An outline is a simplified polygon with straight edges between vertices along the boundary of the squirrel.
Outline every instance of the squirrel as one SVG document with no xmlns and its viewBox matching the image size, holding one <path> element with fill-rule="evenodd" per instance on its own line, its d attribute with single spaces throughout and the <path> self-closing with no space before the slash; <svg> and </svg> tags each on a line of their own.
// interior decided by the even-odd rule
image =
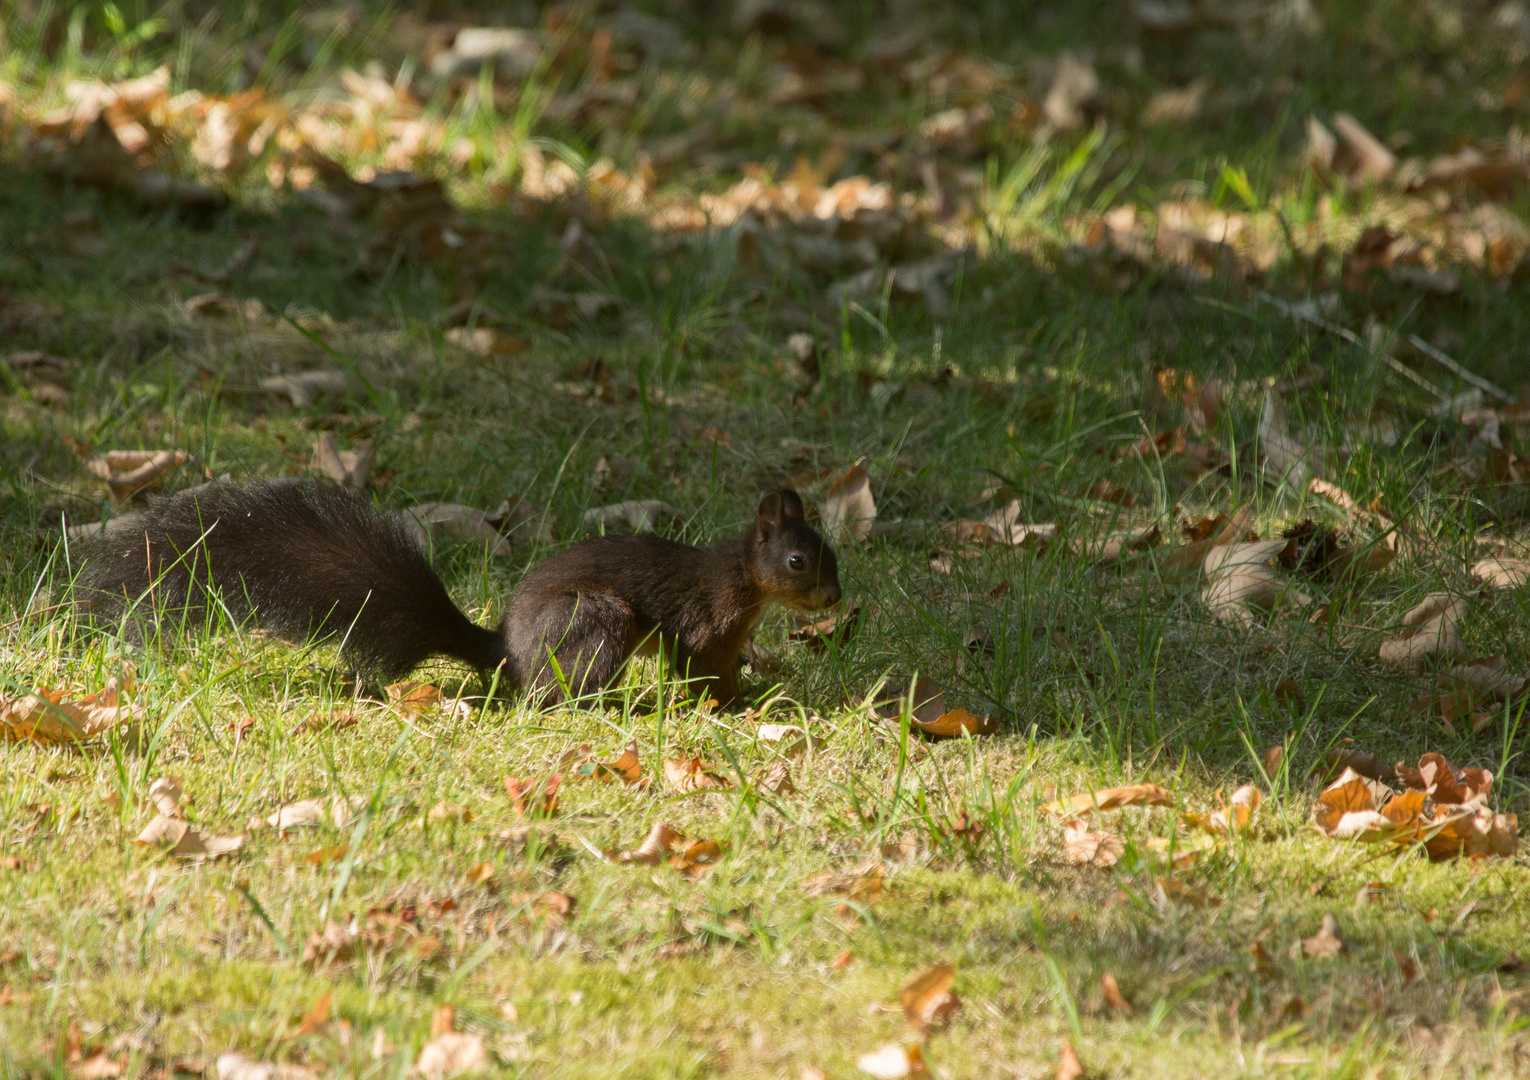
<svg viewBox="0 0 1530 1080">
<path fill-rule="evenodd" d="M 764 495 L 743 536 L 703 549 L 651 535 L 586 538 L 528 571 L 494 630 L 476 625 L 453 602 L 407 523 L 326 481 L 286 478 L 247 482 L 216 481 L 158 499 L 86 543 L 76 585 L 95 612 L 118 619 L 147 605 L 153 625 L 209 623 L 217 611 L 291 641 L 338 639 L 342 659 L 360 678 L 395 681 L 432 656 L 452 657 L 487 673 L 501 668 L 501 685 L 549 705 L 594 694 L 611 685 L 633 653 L 665 651 L 675 669 L 724 707 L 736 703 L 741 653 L 768 603 L 809 611 L 834 605 L 842 598 L 834 551 L 806 521 L 798 494 L 787 488 Z"/>
</svg>

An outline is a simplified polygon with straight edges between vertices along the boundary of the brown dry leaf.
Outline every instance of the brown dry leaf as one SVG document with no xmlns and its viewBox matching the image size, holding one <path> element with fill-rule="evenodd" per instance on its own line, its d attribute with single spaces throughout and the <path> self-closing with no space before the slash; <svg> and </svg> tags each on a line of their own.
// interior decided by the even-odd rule
<svg viewBox="0 0 1530 1080">
<path fill-rule="evenodd" d="M 1306 489 L 1310 479 L 1325 472 L 1330 451 L 1326 447 L 1304 445 L 1288 435 L 1286 415 L 1279 393 L 1272 387 L 1266 390 L 1263 412 L 1258 430 L 1258 444 L 1268 467 L 1268 475 L 1290 486 L 1292 492 Z"/>
<path fill-rule="evenodd" d="M 491 1072 L 493 1066 L 480 1036 L 473 1033 L 446 1032 L 438 1035 L 422 1047 L 415 1064 L 415 1071 L 427 1080 L 444 1080 L 451 1077 Z"/>
<path fill-rule="evenodd" d="M 165 849 L 173 856 L 184 858 L 214 858 L 237 851 L 243 844 L 244 836 L 223 837 L 211 834 L 190 825 L 184 821 L 161 814 L 156 816 L 135 839 L 137 844 Z"/>
<path fill-rule="evenodd" d="M 681 793 L 712 790 L 731 790 L 733 785 L 725 776 L 704 766 L 701 760 L 699 756 L 672 761 L 663 761 L 664 773 L 667 783 Z"/>
<path fill-rule="evenodd" d="M 1072 865 L 1088 865 L 1103 869 L 1115 865 L 1124 851 L 1124 843 L 1116 834 L 1108 830 L 1090 830 L 1083 820 L 1075 818 L 1065 823 L 1064 857 Z"/>
<path fill-rule="evenodd" d="M 911 718 L 911 727 L 937 738 L 950 738 L 968 734 L 975 736 L 993 734 L 999 730 L 1000 722 L 997 718 L 983 716 L 958 708 L 943 713 L 927 723 L 916 716 Z"/>
<path fill-rule="evenodd" d="M 1252 783 L 1238 787 L 1227 805 L 1209 814 L 1186 813 L 1182 815 L 1182 821 L 1187 827 L 1200 828 L 1215 835 L 1227 835 L 1232 832 L 1246 830 L 1262 799 L 1262 793 Z"/>
<path fill-rule="evenodd" d="M 793 786 L 789 765 L 784 761 L 778 761 L 771 765 L 760 779 L 758 786 L 762 789 L 772 794 L 783 797 L 787 795 L 795 794 L 797 789 Z"/>
<path fill-rule="evenodd" d="M 635 533 L 653 533 L 662 517 L 676 518 L 682 516 L 682 510 L 661 500 L 650 499 L 646 500 L 630 500 L 587 510 L 583 519 L 586 527 L 609 530 L 627 529 Z"/>
<path fill-rule="evenodd" d="M 40 690 L 37 694 L 11 699 L 0 698 L 0 737 L 7 741 L 66 742 L 90 739 L 142 717 L 142 706 L 125 704 L 120 697 L 133 689 L 132 669 L 124 664 L 121 674 L 108 679 L 101 690 L 73 701 L 64 700 L 64 691 Z"/>
<path fill-rule="evenodd" d="M 1382 643 L 1378 654 L 1383 663 L 1409 670 L 1424 670 L 1435 660 L 1456 658 L 1464 651 L 1457 625 L 1466 612 L 1466 600 L 1447 593 L 1431 593 L 1417 606 L 1406 614 L 1402 621 L 1405 628 L 1401 637 Z"/>
<path fill-rule="evenodd" d="M 470 868 L 463 877 L 470 885 L 492 886 L 496 875 L 496 867 L 492 861 L 485 860 Z"/>
<path fill-rule="evenodd" d="M 952 1015 L 960 1009 L 959 1000 L 951 989 L 955 976 L 955 967 L 951 964 L 938 964 L 927 969 L 910 979 L 900 990 L 899 1001 L 911 1031 L 921 1037 L 936 1023 Z"/>
<path fill-rule="evenodd" d="M 446 699 L 440 689 L 432 684 L 409 681 L 389 685 L 384 688 L 391 708 L 405 717 L 419 717 L 429 711 L 441 707 Z"/>
<path fill-rule="evenodd" d="M 1236 543 L 1212 547 L 1205 556 L 1203 566 L 1206 576 L 1203 598 L 1208 608 L 1218 620 L 1249 628 L 1253 627 L 1252 606 L 1268 611 L 1274 608 L 1281 595 L 1276 583 L 1271 562 L 1287 545 L 1287 540 L 1253 543 Z M 1288 596 L 1299 603 L 1307 599 L 1293 590 L 1286 590 Z"/>
<path fill-rule="evenodd" d="M 1530 578 L 1530 559 L 1499 554 L 1479 561 L 1471 568 L 1471 576 L 1474 581 L 1488 588 L 1497 589 L 1514 589 L 1522 587 Z"/>
<path fill-rule="evenodd" d="M 1273 779 L 1281 768 L 1285 755 L 1284 747 L 1280 745 L 1273 745 L 1268 747 L 1263 756 L 1263 767 L 1266 777 Z"/>
<path fill-rule="evenodd" d="M 1055 1076 L 1056 1080 L 1081 1080 L 1086 1076 L 1086 1072 L 1071 1041 L 1064 1039 L 1061 1043 L 1059 1049 L 1059 1061 Z"/>
<path fill-rule="evenodd" d="M 559 768 L 568 770 L 571 775 L 595 779 L 604 782 L 621 781 L 627 785 L 645 784 L 638 753 L 638 744 L 635 739 L 629 742 L 617 759 L 603 763 L 595 761 L 591 743 L 565 753 L 559 762 Z"/>
<path fill-rule="evenodd" d="M 335 369 L 321 369 L 273 376 L 261 379 L 257 385 L 260 391 L 279 397 L 286 397 L 296 409 L 306 408 L 318 398 L 325 397 L 339 399 L 344 397 L 349 385 L 346 372 Z"/>
<path fill-rule="evenodd" d="M 515 356 L 530 350 L 534 345 L 529 339 L 490 328 L 491 327 L 455 327 L 447 330 L 444 335 L 446 342 L 474 356 L 485 359 L 497 356 Z"/>
<path fill-rule="evenodd" d="M 1249 503 L 1241 507 L 1230 516 L 1219 514 L 1215 517 L 1187 525 L 1186 530 L 1189 542 L 1165 552 L 1158 564 L 1165 569 L 1189 570 L 1202 568 L 1208 552 L 1214 547 L 1225 546 L 1243 541 L 1253 517 L 1253 505 Z"/>
<path fill-rule="evenodd" d="M 1501 653 L 1495 656 L 1475 658 L 1465 664 L 1451 667 L 1442 678 L 1442 685 L 1450 689 L 1466 689 L 1476 700 L 1509 701 L 1518 696 L 1530 682 L 1526 677 L 1515 675 L 1507 670 L 1507 657 Z"/>
<path fill-rule="evenodd" d="M 912 688 L 912 709 L 911 722 L 925 725 L 934 724 L 947 712 L 942 694 L 928 678 L 918 677 Z M 900 688 L 893 687 L 879 692 L 875 713 L 884 720 L 897 722 L 901 717 L 904 705 L 910 695 Z"/>
<path fill-rule="evenodd" d="M 676 852 L 670 856 L 670 865 L 687 877 L 697 878 L 715 868 L 721 860 L 725 851 L 725 846 L 714 839 L 691 841 L 683 851 Z"/>
<path fill-rule="evenodd" d="M 1070 542 L 1071 549 L 1085 558 L 1109 565 L 1121 561 L 1125 556 L 1146 551 L 1156 545 L 1161 537 L 1161 527 L 1155 522 L 1120 534 L 1115 534 L 1094 540 L 1074 540 Z"/>
<path fill-rule="evenodd" d="M 670 854 L 678 845 L 683 838 L 682 834 L 662 821 L 654 824 L 650 832 L 641 845 L 632 851 L 609 854 L 614 861 L 625 864 L 658 865 L 666 855 Z"/>
<path fill-rule="evenodd" d="M 186 452 L 177 450 L 154 451 L 111 451 L 86 463 L 86 469 L 106 482 L 114 503 L 118 505 L 124 504 L 191 459 Z"/>
<path fill-rule="evenodd" d="M 873 858 L 848 871 L 828 871 L 811 876 L 803 881 L 802 888 L 805 895 L 811 897 L 835 895 L 861 903 L 872 903 L 882 895 L 884 869 L 881 859 Z"/>
<path fill-rule="evenodd" d="M 1127 786 L 1080 793 L 1065 799 L 1059 799 L 1042 807 L 1041 812 L 1075 816 L 1089 813 L 1095 810 L 1106 811 L 1126 806 L 1170 806 L 1174 804 L 1174 796 L 1166 789 L 1156 784 L 1145 783 Z"/>
<path fill-rule="evenodd" d="M 333 921 L 328 921 L 322 930 L 314 933 L 306 940 L 302 959 L 304 964 L 313 967 L 321 967 L 333 962 L 349 959 L 354 955 L 357 935 L 346 927 Z"/>
<path fill-rule="evenodd" d="M 1100 981 L 1105 1003 L 1109 1008 L 1124 1015 L 1130 1014 L 1132 1010 L 1131 1004 L 1122 993 L 1114 975 L 1107 972 L 1101 976 Z"/>
<path fill-rule="evenodd" d="M 358 726 L 361 720 L 355 713 L 337 714 L 323 714 L 315 712 L 302 720 L 291 730 L 293 736 L 324 731 L 337 731 Z"/>
<path fill-rule="evenodd" d="M 554 773 L 544 779 L 531 779 L 523 783 L 513 776 L 505 776 L 502 782 L 507 795 L 515 809 L 518 819 L 529 814 L 538 817 L 549 817 L 556 813 L 560 805 L 557 793 L 563 778 L 562 773 Z"/>
<path fill-rule="evenodd" d="M 928 1068 L 924 1062 L 919 1044 L 904 1045 L 896 1043 L 889 1043 L 876 1051 L 860 1055 L 857 1059 L 857 1068 L 878 1080 L 900 1080 L 907 1077 L 919 1078 L 930 1076 Z"/>
<path fill-rule="evenodd" d="M 425 816 L 425 820 L 431 823 L 451 822 L 456 823 L 469 823 L 477 819 L 477 814 L 462 805 L 442 800 L 432 806 Z"/>
<path fill-rule="evenodd" d="M 330 990 L 324 990 L 311 1008 L 304 1016 L 298 1026 L 283 1038 L 292 1039 L 318 1033 L 327 1025 L 330 1019 L 332 1006 L 332 996 Z"/>
<path fill-rule="evenodd" d="M 1347 945 L 1339 935 L 1339 923 L 1334 913 L 1328 913 L 1323 916 L 1321 927 L 1317 934 L 1301 941 L 1301 952 L 1310 959 L 1331 959 L 1347 949 Z"/>
<path fill-rule="evenodd" d="M 1319 830 L 1332 839 L 1383 840 L 1398 834 L 1397 823 L 1383 816 L 1378 809 L 1389 800 L 1392 794 L 1391 789 L 1380 782 L 1363 777 L 1352 768 L 1347 767 L 1338 779 L 1324 789 L 1312 810 L 1312 822 Z"/>
<path fill-rule="evenodd" d="M 312 457 L 313 467 L 349 491 L 358 492 L 365 488 L 371 476 L 376 450 L 375 443 L 369 439 L 357 440 L 354 450 L 340 451 L 332 433 L 322 432 L 316 440 Z"/>
<path fill-rule="evenodd" d="M 114 1080 L 126 1071 L 126 1064 L 115 1059 L 103 1051 L 98 1051 L 70 1066 L 70 1075 L 80 1080 Z"/>
<path fill-rule="evenodd" d="M 859 542 L 869 537 L 878 513 L 871 489 L 871 479 L 868 472 L 857 463 L 831 485 L 821 510 L 821 516 L 824 529 L 831 537 L 843 542 Z"/>
<path fill-rule="evenodd" d="M 1417 768 L 1410 768 L 1400 761 L 1395 767 L 1400 783 L 1407 789 L 1420 791 L 1431 796 L 1435 804 L 1456 806 L 1484 802 L 1491 787 L 1493 776 L 1486 770 L 1478 768 L 1461 769 L 1454 766 L 1440 753 L 1430 752 L 1421 756 Z"/>
<path fill-rule="evenodd" d="M 852 599 L 843 604 L 841 610 L 825 618 L 815 619 L 810 616 L 799 616 L 795 618 L 796 626 L 788 635 L 789 641 L 805 643 L 810 649 L 821 651 L 831 644 L 841 648 L 852 640 L 858 627 L 861 610 L 860 601 Z"/>
<path fill-rule="evenodd" d="M 154 780 L 149 787 L 148 800 L 160 814 L 171 817 L 181 817 L 180 804 L 183 793 L 183 780 L 179 777 L 161 777 Z"/>
<path fill-rule="evenodd" d="M 317 1072 L 304 1066 L 290 1063 L 273 1063 L 257 1061 L 237 1052 L 230 1051 L 218 1055 L 215 1062 L 217 1080 L 319 1080 Z"/>
<path fill-rule="evenodd" d="M 444 535 L 465 543 L 481 543 L 487 546 L 490 554 L 496 557 L 511 557 L 513 553 L 511 540 L 500 532 L 490 514 L 475 507 L 452 503 L 431 502 L 420 504 L 407 510 L 408 520 L 419 523 L 423 534 Z"/>
</svg>

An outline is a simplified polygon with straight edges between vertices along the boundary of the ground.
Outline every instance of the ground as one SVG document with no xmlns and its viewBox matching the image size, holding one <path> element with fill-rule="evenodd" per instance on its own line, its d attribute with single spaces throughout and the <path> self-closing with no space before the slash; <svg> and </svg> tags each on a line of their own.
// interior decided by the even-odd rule
<svg viewBox="0 0 1530 1080">
<path fill-rule="evenodd" d="M 6 1076 L 261 1076 L 440 1074 L 426 1048 L 457 1032 L 502 1076 L 852 1076 L 888 1043 L 939 1075 L 1117 1076 L 1517 1076 L 1528 1072 L 1526 860 L 1506 838 L 1530 788 L 1522 750 L 1528 592 L 1511 571 L 1527 539 L 1527 93 L 1530 17 L 1520 4 L 1177 4 L 746 3 L 721 19 L 705 5 L 149 5 L 0 6 L 0 719 L 0 844 L 0 1065 Z M 659 530 L 697 544 L 737 534 L 765 490 L 794 485 L 836 548 L 853 625 L 815 636 L 778 610 L 762 623 L 739 711 L 700 708 L 650 659 L 604 700 L 554 710 L 485 695 L 480 676 L 444 662 L 414 674 L 444 696 L 357 697 L 331 646 L 283 643 L 228 621 L 148 640 L 80 617 L 67 589 L 90 524 L 126 514 L 157 490 L 324 470 L 326 437 L 341 452 L 376 450 L 357 486 L 390 512 L 446 501 L 489 512 L 483 540 L 431 529 L 432 560 L 463 610 L 491 624 L 529 566 L 602 526 L 586 512 L 637 498 L 668 503 Z M 1374 775 L 1433 753 L 1491 774 L 1487 826 L 1463 858 L 1407 826 L 1338 840 L 1313 824 L 1346 763 Z M 74 702 L 127 671 L 132 685 L 93 738 L 25 738 L 42 691 Z M 955 997 L 899 1004 L 909 980 L 948 963 Z M 1244 827 L 1197 824 L 1248 784 L 1260 799 Z M 167 450 L 142 493 L 105 455 Z M 976 735 L 937 740 L 917 729 L 944 710 L 968 709 Z M 1461 604 L 1408 639 L 1408 613 L 1436 591 Z M 1058 800 L 1133 784 L 1137 803 L 1108 811 Z M 485 62 L 462 27 L 521 27 Z M 661 823 L 681 836 L 662 857 L 627 859 Z M 596 767 L 632 747 L 638 764 L 626 781 Z M 1451 813 L 1438 768 L 1426 813 Z M 173 843 L 142 839 L 160 815 Z"/>
</svg>

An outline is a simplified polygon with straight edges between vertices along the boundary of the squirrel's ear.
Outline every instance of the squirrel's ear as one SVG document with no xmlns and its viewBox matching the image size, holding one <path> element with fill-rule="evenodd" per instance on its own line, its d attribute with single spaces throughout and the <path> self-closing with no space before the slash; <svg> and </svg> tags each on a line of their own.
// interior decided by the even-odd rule
<svg viewBox="0 0 1530 1080">
<path fill-rule="evenodd" d="M 782 511 L 785 517 L 798 520 L 804 520 L 804 509 L 800 497 L 796 491 L 788 488 L 784 488 L 778 492 L 781 501 Z"/>
<path fill-rule="evenodd" d="M 771 540 L 780 529 L 786 513 L 781 492 L 772 492 L 764 497 L 758 505 L 755 530 L 758 537 L 765 541 Z"/>
</svg>

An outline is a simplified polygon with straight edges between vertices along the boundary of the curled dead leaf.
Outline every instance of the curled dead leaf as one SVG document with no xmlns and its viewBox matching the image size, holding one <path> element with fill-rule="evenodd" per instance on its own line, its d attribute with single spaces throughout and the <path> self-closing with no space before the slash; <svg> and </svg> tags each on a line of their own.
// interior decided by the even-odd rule
<svg viewBox="0 0 1530 1080">
<path fill-rule="evenodd" d="M 625 852 L 611 854 L 614 861 L 625 864 L 658 865 L 664 857 L 672 852 L 683 838 L 682 834 L 663 821 L 654 823 L 649 834 L 638 848 Z"/>
<path fill-rule="evenodd" d="M 681 793 L 714 790 L 731 790 L 733 786 L 730 780 L 718 772 L 706 767 L 698 756 L 663 762 L 664 775 L 669 785 Z"/>
<path fill-rule="evenodd" d="M 223 837 L 208 833 L 179 819 L 159 814 L 137 835 L 136 844 L 158 847 L 179 858 L 214 858 L 236 852 L 243 844 L 244 836 Z"/>
<path fill-rule="evenodd" d="M 73 701 L 66 701 L 63 691 L 41 690 L 35 694 L 13 699 L 0 698 L 0 736 L 7 741 L 29 740 L 39 742 L 84 741 L 141 718 L 143 714 L 142 706 L 128 704 L 121 699 L 134 686 L 132 669 L 124 665 L 121 673 L 107 679 L 101 690 Z"/>
<path fill-rule="evenodd" d="M 1126 806 L 1170 806 L 1174 804 L 1174 796 L 1166 789 L 1156 784 L 1145 783 L 1080 793 L 1065 799 L 1059 799 L 1041 807 L 1041 812 L 1075 816 L 1089 813 L 1095 810 L 1106 811 Z"/>
<path fill-rule="evenodd" d="M 860 542 L 868 537 L 876 520 L 877 510 L 871 490 L 871 479 L 868 472 L 857 463 L 831 485 L 821 510 L 821 516 L 824 529 L 830 536 L 843 542 Z"/>
<path fill-rule="evenodd" d="M 1423 670 L 1436 660 L 1453 659 L 1461 655 L 1463 648 L 1457 624 L 1466 613 L 1466 600 L 1447 593 L 1430 593 L 1421 603 L 1404 615 L 1402 622 L 1405 628 L 1401 637 L 1381 643 L 1378 655 L 1383 663 L 1409 670 Z"/>
<path fill-rule="evenodd" d="M 1088 865 L 1103 869 L 1115 865 L 1124 851 L 1124 845 L 1119 836 L 1108 830 L 1090 830 L 1082 819 L 1074 818 L 1065 823 L 1064 855 L 1067 862 L 1074 865 Z"/>
<path fill-rule="evenodd" d="M 1472 580 L 1488 588 L 1505 590 L 1521 588 L 1530 580 L 1530 559 L 1501 554 L 1483 559 L 1474 564 L 1471 570 Z"/>
<path fill-rule="evenodd" d="M 900 990 L 899 1001 L 911 1032 L 921 1036 L 935 1023 L 948 1017 L 960 1009 L 959 1000 L 951 989 L 955 976 L 955 967 L 951 964 L 939 964 L 926 969 L 909 980 Z"/>
</svg>

